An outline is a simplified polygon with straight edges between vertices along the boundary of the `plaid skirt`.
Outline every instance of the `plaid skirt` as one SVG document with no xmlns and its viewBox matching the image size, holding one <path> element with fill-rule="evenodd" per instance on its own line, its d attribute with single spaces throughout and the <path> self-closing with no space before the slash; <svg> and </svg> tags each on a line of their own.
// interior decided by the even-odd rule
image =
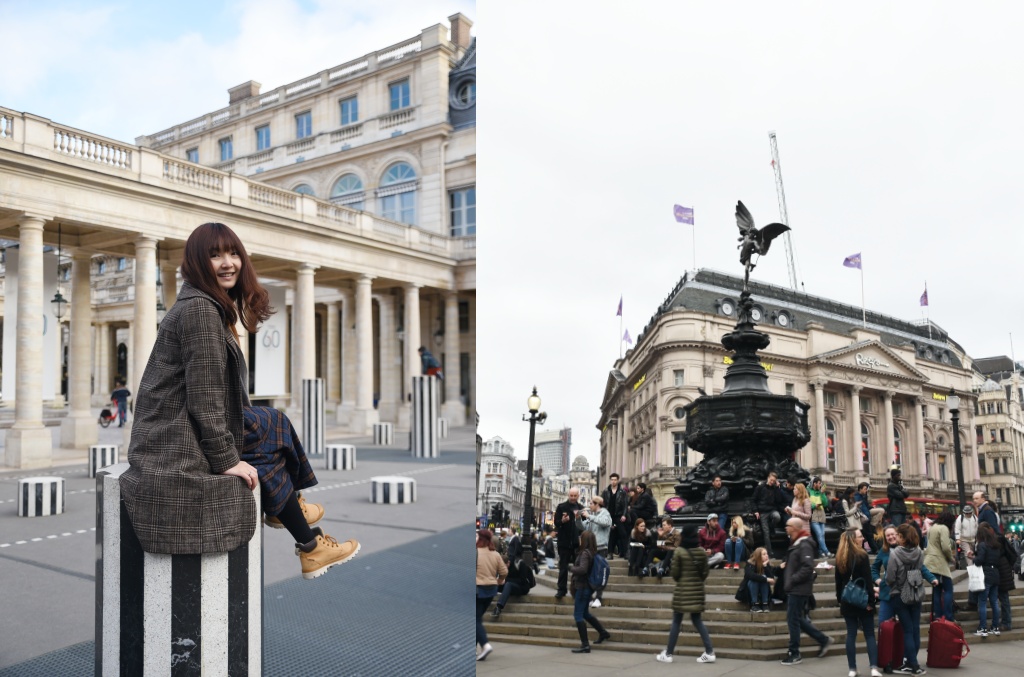
<svg viewBox="0 0 1024 677">
<path fill-rule="evenodd" d="M 316 485 L 317 481 L 293 426 L 285 414 L 270 407 L 257 406 L 244 408 L 244 442 L 241 458 L 257 470 L 260 480 L 263 511 L 270 516 L 277 516 L 284 508 L 285 504 L 292 492 Z"/>
</svg>

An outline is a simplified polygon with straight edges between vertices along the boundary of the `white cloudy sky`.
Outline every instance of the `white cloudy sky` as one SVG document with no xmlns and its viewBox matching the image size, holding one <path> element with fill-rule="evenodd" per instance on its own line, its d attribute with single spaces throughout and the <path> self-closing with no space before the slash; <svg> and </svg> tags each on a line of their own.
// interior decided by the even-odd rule
<svg viewBox="0 0 1024 677">
<path fill-rule="evenodd" d="M 390 0 L 384 4 L 347 0 L 181 0 L 174 2 L 152 2 L 140 0 L 43 0 L 36 2 L 0 0 L 0 39 L 6 59 L 0 83 L 0 106 L 34 114 L 122 141 L 134 141 L 136 136 L 153 133 L 228 105 L 227 88 L 255 79 L 267 91 L 412 37 L 428 26 L 448 23 L 447 17 L 461 11 L 476 23 L 474 0 Z"/>
<path fill-rule="evenodd" d="M 478 407 L 483 438 L 500 435 L 525 459 L 529 426 L 521 421 L 531 386 L 537 385 L 551 426 L 572 426 L 575 453 L 599 459 L 598 416 L 606 379 L 619 350 L 616 308 L 622 293 L 626 326 L 635 338 L 694 258 L 690 227 L 675 224 L 671 214 L 674 202 L 696 208 L 696 264 L 738 274 L 734 202 L 742 198 L 760 226 L 779 217 L 767 132 L 777 131 L 799 277 L 807 292 L 860 305 L 860 274 L 841 265 L 845 256 L 862 251 L 867 307 L 906 320 L 922 318 L 919 300 L 927 280 L 931 317 L 974 357 L 1009 354 L 1012 331 L 1018 360 L 1024 358 L 1024 322 L 1018 293 L 1024 175 L 1024 42 L 1024 6 L 1014 3 L 906 2 L 902 3 L 734 2 L 633 3 L 579 2 L 481 3 L 480 20 L 490 27 L 481 51 L 479 280 Z M 755 278 L 785 286 L 788 282 L 783 246 L 777 246 L 755 271 Z"/>
</svg>

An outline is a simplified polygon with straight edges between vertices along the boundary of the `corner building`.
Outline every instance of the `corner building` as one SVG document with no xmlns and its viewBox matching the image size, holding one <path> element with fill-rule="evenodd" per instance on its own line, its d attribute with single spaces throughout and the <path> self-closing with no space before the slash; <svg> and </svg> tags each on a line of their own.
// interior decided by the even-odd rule
<svg viewBox="0 0 1024 677">
<path fill-rule="evenodd" d="M 769 335 L 772 343 L 760 353 L 772 393 L 789 394 L 810 403 L 811 442 L 798 452 L 797 461 L 813 473 L 821 475 L 830 490 L 869 481 L 873 497 L 882 497 L 892 464 L 903 467 L 904 483 L 916 496 L 955 497 L 957 493 L 952 425 L 946 402 L 951 386 L 961 398 L 959 430 L 967 492 L 982 488 L 973 432 L 976 396 L 970 356 L 937 325 L 919 325 L 869 311 L 863 324 L 861 308 L 751 280 L 750 286 L 758 328 Z M 610 472 L 618 472 L 626 483 L 647 482 L 662 506 L 677 482 L 703 456 L 685 445 L 685 405 L 700 397 L 699 388 L 711 395 L 721 392 L 730 358 L 720 339 L 735 327 L 742 278 L 710 270 L 686 274 L 665 299 L 626 355 L 617 361 L 609 374 L 601 406 L 601 457 L 599 486 L 606 486 Z"/>
</svg>

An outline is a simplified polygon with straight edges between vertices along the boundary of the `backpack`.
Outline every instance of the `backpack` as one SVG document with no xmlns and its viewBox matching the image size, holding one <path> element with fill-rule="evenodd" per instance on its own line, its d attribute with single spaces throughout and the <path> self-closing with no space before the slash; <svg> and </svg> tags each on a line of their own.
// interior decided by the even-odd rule
<svg viewBox="0 0 1024 677">
<path fill-rule="evenodd" d="M 609 564 L 606 558 L 599 554 L 595 554 L 593 560 L 588 579 L 589 586 L 596 591 L 602 589 L 607 585 L 610 572 Z"/>
<path fill-rule="evenodd" d="M 904 604 L 920 604 L 925 600 L 926 592 L 925 594 L 924 580 L 919 569 L 906 569 L 906 577 L 900 589 L 899 595 L 901 600 Z"/>
</svg>

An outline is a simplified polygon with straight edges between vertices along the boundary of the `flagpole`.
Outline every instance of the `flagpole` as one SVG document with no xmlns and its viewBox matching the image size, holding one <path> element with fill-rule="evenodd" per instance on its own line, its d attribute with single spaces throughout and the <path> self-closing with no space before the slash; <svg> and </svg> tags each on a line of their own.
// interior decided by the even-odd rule
<svg viewBox="0 0 1024 677">
<path fill-rule="evenodd" d="M 697 268 L 696 265 L 695 242 L 695 217 L 692 224 L 691 222 L 692 242 L 693 266 L 694 273 L 696 273 Z"/>
<path fill-rule="evenodd" d="M 866 309 L 864 291 L 864 279 L 862 263 L 861 261 L 860 271 L 861 275 L 862 299 L 862 326 L 866 329 Z"/>
<path fill-rule="evenodd" d="M 619 316 L 620 318 L 620 327 L 618 335 L 619 337 L 619 358 L 621 361 L 622 355 L 623 331 L 622 327 L 623 321 L 621 312 Z"/>
<path fill-rule="evenodd" d="M 932 339 L 932 326 L 930 322 L 930 299 L 927 298 L 927 281 L 925 281 L 925 298 L 929 303 L 926 307 L 926 319 L 928 326 L 929 335 L 929 339 Z"/>
</svg>

